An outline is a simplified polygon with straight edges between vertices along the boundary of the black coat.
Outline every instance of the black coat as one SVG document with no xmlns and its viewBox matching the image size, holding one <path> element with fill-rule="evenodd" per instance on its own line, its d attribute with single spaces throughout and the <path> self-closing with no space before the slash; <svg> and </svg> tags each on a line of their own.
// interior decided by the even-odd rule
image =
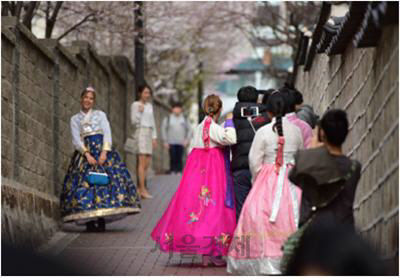
<svg viewBox="0 0 400 280">
<path fill-rule="evenodd" d="M 261 116 L 256 119 L 252 121 L 254 127 L 257 131 L 261 127 L 266 124 L 270 121 L 266 115 L 266 109 L 264 105 L 255 103 L 237 102 L 235 105 L 233 112 L 233 120 L 237 136 L 237 144 L 232 146 L 232 155 L 231 170 L 234 171 L 245 169 L 249 169 L 248 155 L 251 147 L 252 142 L 254 138 L 255 134 L 250 124 L 246 118 L 241 117 L 241 107 L 256 106 L 259 108 L 259 112 Z"/>
<path fill-rule="evenodd" d="M 361 170 L 361 165 L 358 161 L 352 160 L 344 156 L 335 156 L 330 154 L 325 147 L 303 150 L 298 151 L 295 158 L 296 162 L 289 174 L 289 180 L 298 186 L 302 189 L 302 196 L 299 226 L 303 225 L 311 216 L 314 212 L 316 216 L 329 217 L 339 223 L 354 226 L 353 206 L 357 184 L 360 178 Z"/>
</svg>

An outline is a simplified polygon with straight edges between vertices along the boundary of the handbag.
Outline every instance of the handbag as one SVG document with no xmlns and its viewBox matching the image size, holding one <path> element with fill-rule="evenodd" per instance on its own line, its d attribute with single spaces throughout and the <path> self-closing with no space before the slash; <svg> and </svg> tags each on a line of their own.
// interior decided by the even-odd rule
<svg viewBox="0 0 400 280">
<path fill-rule="evenodd" d="M 124 146 L 124 150 L 129 153 L 134 154 L 136 154 L 136 146 L 137 146 L 135 141 L 134 138 L 130 137 L 128 137 L 125 142 Z"/>
<path fill-rule="evenodd" d="M 107 185 L 111 182 L 110 181 L 108 174 L 107 174 L 104 169 L 104 172 L 101 172 L 89 171 L 88 177 L 88 181 L 90 184 L 99 185 Z"/>
</svg>

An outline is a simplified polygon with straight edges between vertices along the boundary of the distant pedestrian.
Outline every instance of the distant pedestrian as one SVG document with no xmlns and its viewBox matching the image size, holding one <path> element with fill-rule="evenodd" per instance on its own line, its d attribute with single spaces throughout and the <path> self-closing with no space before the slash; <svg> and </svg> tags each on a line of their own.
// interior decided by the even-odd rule
<svg viewBox="0 0 400 280">
<path fill-rule="evenodd" d="M 192 129 L 190 124 L 184 116 L 183 114 L 182 105 L 179 103 L 174 103 L 172 107 L 172 111 L 170 115 L 163 120 L 162 125 L 162 138 L 164 142 L 164 147 L 169 150 L 170 160 L 170 168 L 169 173 L 178 173 L 182 172 L 183 166 L 183 156 L 184 150 L 188 145 L 192 136 Z"/>
<path fill-rule="evenodd" d="M 189 156 L 178 188 L 163 215 L 150 235 L 157 243 L 163 252 L 178 252 L 186 254 L 201 254 L 204 266 L 208 265 L 210 261 L 215 265 L 221 266 L 226 264 L 221 255 L 227 255 L 229 246 L 236 224 L 233 197 L 228 182 L 230 172 L 227 168 L 223 146 L 231 145 L 236 143 L 236 133 L 231 119 L 226 120 L 224 128 L 216 123 L 222 111 L 222 102 L 217 95 L 208 95 L 205 100 L 203 109 L 207 117 L 196 127 L 191 143 Z"/>
<path fill-rule="evenodd" d="M 157 145 L 157 133 L 153 111 L 153 107 L 151 103 L 152 91 L 148 85 L 143 85 L 138 88 L 139 97 L 137 101 L 133 102 L 131 106 L 131 122 L 135 129 L 134 139 L 138 148 L 136 148 L 138 155 L 138 175 L 137 173 L 138 181 L 138 191 L 142 199 L 149 199 L 154 197 L 147 191 L 146 180 L 147 173 L 150 166 L 153 150 Z"/>
</svg>

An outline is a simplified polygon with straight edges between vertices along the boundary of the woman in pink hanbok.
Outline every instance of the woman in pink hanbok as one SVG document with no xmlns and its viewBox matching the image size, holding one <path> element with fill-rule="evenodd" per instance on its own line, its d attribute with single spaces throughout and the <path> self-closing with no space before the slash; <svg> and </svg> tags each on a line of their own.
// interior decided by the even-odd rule
<svg viewBox="0 0 400 280">
<path fill-rule="evenodd" d="M 232 185 L 226 152 L 222 146 L 236 144 L 236 133 L 231 119 L 226 120 L 224 129 L 216 123 L 220 115 L 223 103 L 217 95 L 209 95 L 204 102 L 204 111 L 207 116 L 195 129 L 186 165 L 178 188 L 159 222 L 153 230 L 151 236 L 158 244 L 163 252 L 178 252 L 188 254 L 203 254 L 203 265 L 207 266 L 210 261 L 216 265 L 227 265 L 221 257 L 227 255 L 229 247 L 236 224 Z"/>
<path fill-rule="evenodd" d="M 275 93 L 269 99 L 267 105 L 267 111 L 272 121 L 257 131 L 249 153 L 249 164 L 254 183 L 243 207 L 234 236 L 229 249 L 227 269 L 229 273 L 244 275 L 261 275 L 280 274 L 279 266 L 282 255 L 281 247 L 286 239 L 297 229 L 301 193 L 299 188 L 288 181 L 288 174 L 294 163 L 294 156 L 297 150 L 303 147 L 302 135 L 299 128 L 283 117 L 285 100 L 280 93 Z"/>
</svg>

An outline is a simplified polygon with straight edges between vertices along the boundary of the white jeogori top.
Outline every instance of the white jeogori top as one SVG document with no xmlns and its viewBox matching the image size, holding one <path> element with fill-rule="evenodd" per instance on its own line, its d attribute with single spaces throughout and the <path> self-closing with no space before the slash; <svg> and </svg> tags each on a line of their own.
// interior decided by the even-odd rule
<svg viewBox="0 0 400 280">
<path fill-rule="evenodd" d="M 210 133 L 209 131 L 210 139 L 210 148 L 221 146 L 232 145 L 236 144 L 237 138 L 235 129 L 232 127 L 227 127 L 225 128 L 219 125 L 212 120 L 210 127 Z M 193 137 L 191 141 L 190 146 L 188 153 L 190 153 L 193 148 L 204 148 L 203 135 L 203 129 L 206 117 L 193 131 Z"/>
<path fill-rule="evenodd" d="M 276 121 L 275 117 L 271 122 L 257 130 L 249 152 L 249 166 L 254 181 L 260 171 L 263 164 L 274 164 L 278 147 L 278 136 L 277 132 L 273 131 L 273 126 Z M 303 149 L 303 140 L 301 132 L 299 128 L 284 117 L 282 119 L 283 134 L 285 141 L 283 151 L 284 164 L 290 163 L 294 163 L 294 157 L 298 149 Z"/>
<path fill-rule="evenodd" d="M 105 113 L 99 110 L 92 110 L 92 109 L 85 113 L 81 110 L 80 113 L 74 115 L 70 120 L 70 125 L 72 137 L 72 141 L 74 148 L 82 153 L 88 150 L 84 145 L 83 138 L 90 135 L 101 134 L 103 135 L 103 150 L 111 150 L 112 143 L 111 130 L 109 122 Z"/>
<path fill-rule="evenodd" d="M 144 104 L 139 101 L 136 101 L 132 103 L 131 108 L 131 124 L 135 126 L 136 127 L 143 127 L 152 128 L 153 137 L 151 138 L 156 139 L 157 137 L 157 133 L 154 116 L 153 111 L 153 107 L 151 103 L 147 102 Z M 144 111 L 142 112 L 139 111 L 139 106 L 140 104 L 144 105 Z"/>
</svg>

